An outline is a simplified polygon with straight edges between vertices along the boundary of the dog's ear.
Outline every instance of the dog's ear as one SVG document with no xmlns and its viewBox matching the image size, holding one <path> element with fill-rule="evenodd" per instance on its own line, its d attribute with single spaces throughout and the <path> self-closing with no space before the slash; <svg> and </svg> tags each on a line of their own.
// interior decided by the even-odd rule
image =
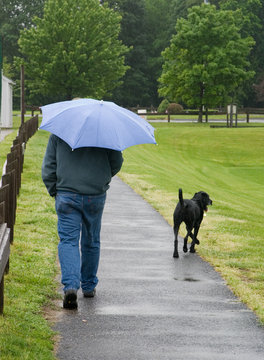
<svg viewBox="0 0 264 360">
<path fill-rule="evenodd" d="M 208 207 L 208 205 L 212 205 L 212 202 L 209 196 L 206 192 L 202 192 L 201 195 L 202 195 L 202 199 L 203 207 L 205 210 L 206 212 L 208 209 L 207 205 Z"/>
<path fill-rule="evenodd" d="M 194 198 L 201 199 L 203 198 L 203 194 L 207 194 L 206 193 L 202 191 L 198 191 L 200 192 L 196 192 L 194 195 Z"/>
<path fill-rule="evenodd" d="M 207 202 L 207 201 L 209 197 L 207 193 L 205 192 L 201 192 L 202 200 L 203 201 Z"/>
</svg>

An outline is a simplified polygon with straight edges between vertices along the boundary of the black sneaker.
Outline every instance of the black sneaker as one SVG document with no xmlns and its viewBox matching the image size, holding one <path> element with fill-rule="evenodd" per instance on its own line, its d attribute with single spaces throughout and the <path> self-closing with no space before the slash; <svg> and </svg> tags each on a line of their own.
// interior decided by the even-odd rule
<svg viewBox="0 0 264 360">
<path fill-rule="evenodd" d="M 63 308 L 68 309 L 77 309 L 78 305 L 77 300 L 77 290 L 73 289 L 68 289 L 70 290 L 66 290 L 65 293 L 63 303 Z"/>
<path fill-rule="evenodd" d="M 83 291 L 83 296 L 86 298 L 93 298 L 94 297 L 96 293 L 96 289 L 93 290 L 88 292 L 89 291 Z"/>
</svg>

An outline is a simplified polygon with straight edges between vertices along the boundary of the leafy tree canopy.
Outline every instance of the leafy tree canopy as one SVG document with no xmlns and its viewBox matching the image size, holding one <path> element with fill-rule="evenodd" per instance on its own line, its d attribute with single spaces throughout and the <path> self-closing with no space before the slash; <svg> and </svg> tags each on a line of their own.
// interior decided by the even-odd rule
<svg viewBox="0 0 264 360">
<path fill-rule="evenodd" d="M 158 79 L 161 75 L 163 60 L 161 53 L 166 47 L 168 47 L 173 33 L 175 33 L 175 27 L 176 21 L 173 12 L 173 6 L 174 8 L 173 0 L 145 0 L 146 8 L 146 19 L 144 28 L 147 35 L 147 41 L 145 50 L 147 59 L 147 67 L 146 72 L 149 82 L 148 90 L 151 100 L 152 105 L 157 105 L 160 101 L 158 98 Z"/>
<path fill-rule="evenodd" d="M 230 100 L 229 96 L 234 96 L 239 86 L 247 79 L 255 74 L 248 70 L 249 63 L 247 59 L 254 42 L 250 37 L 244 38 L 240 37 L 239 28 L 238 14 L 232 11 L 216 10 L 216 6 L 211 5 L 193 6 L 189 11 L 187 19 L 179 19 L 176 26 L 177 33 L 173 37 L 170 46 L 163 53 L 165 62 L 163 68 L 163 72 L 160 78 L 161 87 L 160 94 L 173 100 L 182 101 L 190 106 L 199 107 L 199 108 L 220 105 L 224 105 Z"/>
<path fill-rule="evenodd" d="M 192 7 L 193 6 L 198 6 L 200 5 L 205 1 L 201 0 L 188 0 L 184 1 L 180 0 L 172 0 L 173 5 L 172 10 L 175 19 L 177 19 L 182 17 L 186 18 L 188 14 L 188 9 Z"/>
<path fill-rule="evenodd" d="M 113 92 L 113 100 L 124 106 L 129 106 L 146 105 L 149 101 L 149 85 L 147 75 L 147 56 L 146 52 L 147 36 L 145 29 L 146 16 L 145 5 L 145 0 L 110 0 L 106 2 L 111 8 L 120 13 L 122 17 L 121 24 L 121 29 L 119 37 L 122 42 L 131 49 L 126 55 L 125 60 L 125 64 L 129 66 L 129 69 L 124 76 L 122 85 Z"/>
<path fill-rule="evenodd" d="M 219 0 L 219 7 L 224 10 L 241 10 L 240 14 L 241 28 L 240 32 L 242 37 L 251 36 L 255 39 L 255 45 L 252 50 L 249 58 L 250 64 L 250 69 L 255 71 L 255 77 L 247 82 L 240 90 L 240 94 L 239 97 L 241 102 L 246 106 L 257 106 L 258 98 L 256 95 L 257 88 L 252 87 L 252 83 L 257 83 L 263 79 L 264 70 L 262 58 L 263 58 L 264 46 L 264 0 Z"/>
<path fill-rule="evenodd" d="M 99 0 L 48 0 L 45 4 L 43 18 L 34 18 L 34 26 L 22 32 L 19 42 L 21 52 L 25 58 L 25 66 L 31 97 L 38 94 L 49 95 L 56 99 L 70 99 L 77 96 L 100 98 L 110 93 L 116 86 L 120 85 L 120 79 L 128 68 L 124 64 L 124 54 L 128 51 L 118 38 L 120 27 L 120 17 L 117 13 L 105 6 L 100 5 Z"/>
<path fill-rule="evenodd" d="M 3 43 L 4 55 L 6 59 L 9 63 L 12 62 L 14 56 L 18 56 L 18 47 L 17 42 L 19 35 L 20 30 L 25 28 L 29 28 L 32 24 L 32 20 L 34 16 L 42 16 L 43 12 L 43 8 L 45 0 L 0 0 L 0 35 L 3 39 Z"/>
</svg>

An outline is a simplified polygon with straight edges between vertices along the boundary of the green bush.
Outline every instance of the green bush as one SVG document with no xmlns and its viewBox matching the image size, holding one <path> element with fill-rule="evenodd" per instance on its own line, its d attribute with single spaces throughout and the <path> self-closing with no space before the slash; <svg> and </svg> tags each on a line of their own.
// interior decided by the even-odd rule
<svg viewBox="0 0 264 360">
<path fill-rule="evenodd" d="M 167 110 L 169 114 L 177 114 L 179 112 L 183 111 L 183 109 L 182 105 L 176 103 L 172 103 L 168 105 Z"/>
<path fill-rule="evenodd" d="M 170 103 L 169 102 L 167 99 L 163 99 L 158 108 L 158 113 L 165 113 Z"/>
</svg>

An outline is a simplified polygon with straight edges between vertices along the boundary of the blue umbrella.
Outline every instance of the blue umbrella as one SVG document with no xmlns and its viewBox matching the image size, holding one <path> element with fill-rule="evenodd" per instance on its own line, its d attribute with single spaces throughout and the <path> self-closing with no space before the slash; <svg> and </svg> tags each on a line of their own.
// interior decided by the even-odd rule
<svg viewBox="0 0 264 360">
<path fill-rule="evenodd" d="M 80 99 L 72 101 L 65 101 L 51 104 L 41 107 L 43 118 L 40 128 L 48 131 L 56 135 L 65 141 L 73 149 L 81 147 L 102 147 L 121 151 L 128 147 L 139 144 L 151 143 L 156 144 L 154 133 L 154 128 L 145 120 L 136 114 L 119 106 L 112 102 L 89 99 Z"/>
</svg>

